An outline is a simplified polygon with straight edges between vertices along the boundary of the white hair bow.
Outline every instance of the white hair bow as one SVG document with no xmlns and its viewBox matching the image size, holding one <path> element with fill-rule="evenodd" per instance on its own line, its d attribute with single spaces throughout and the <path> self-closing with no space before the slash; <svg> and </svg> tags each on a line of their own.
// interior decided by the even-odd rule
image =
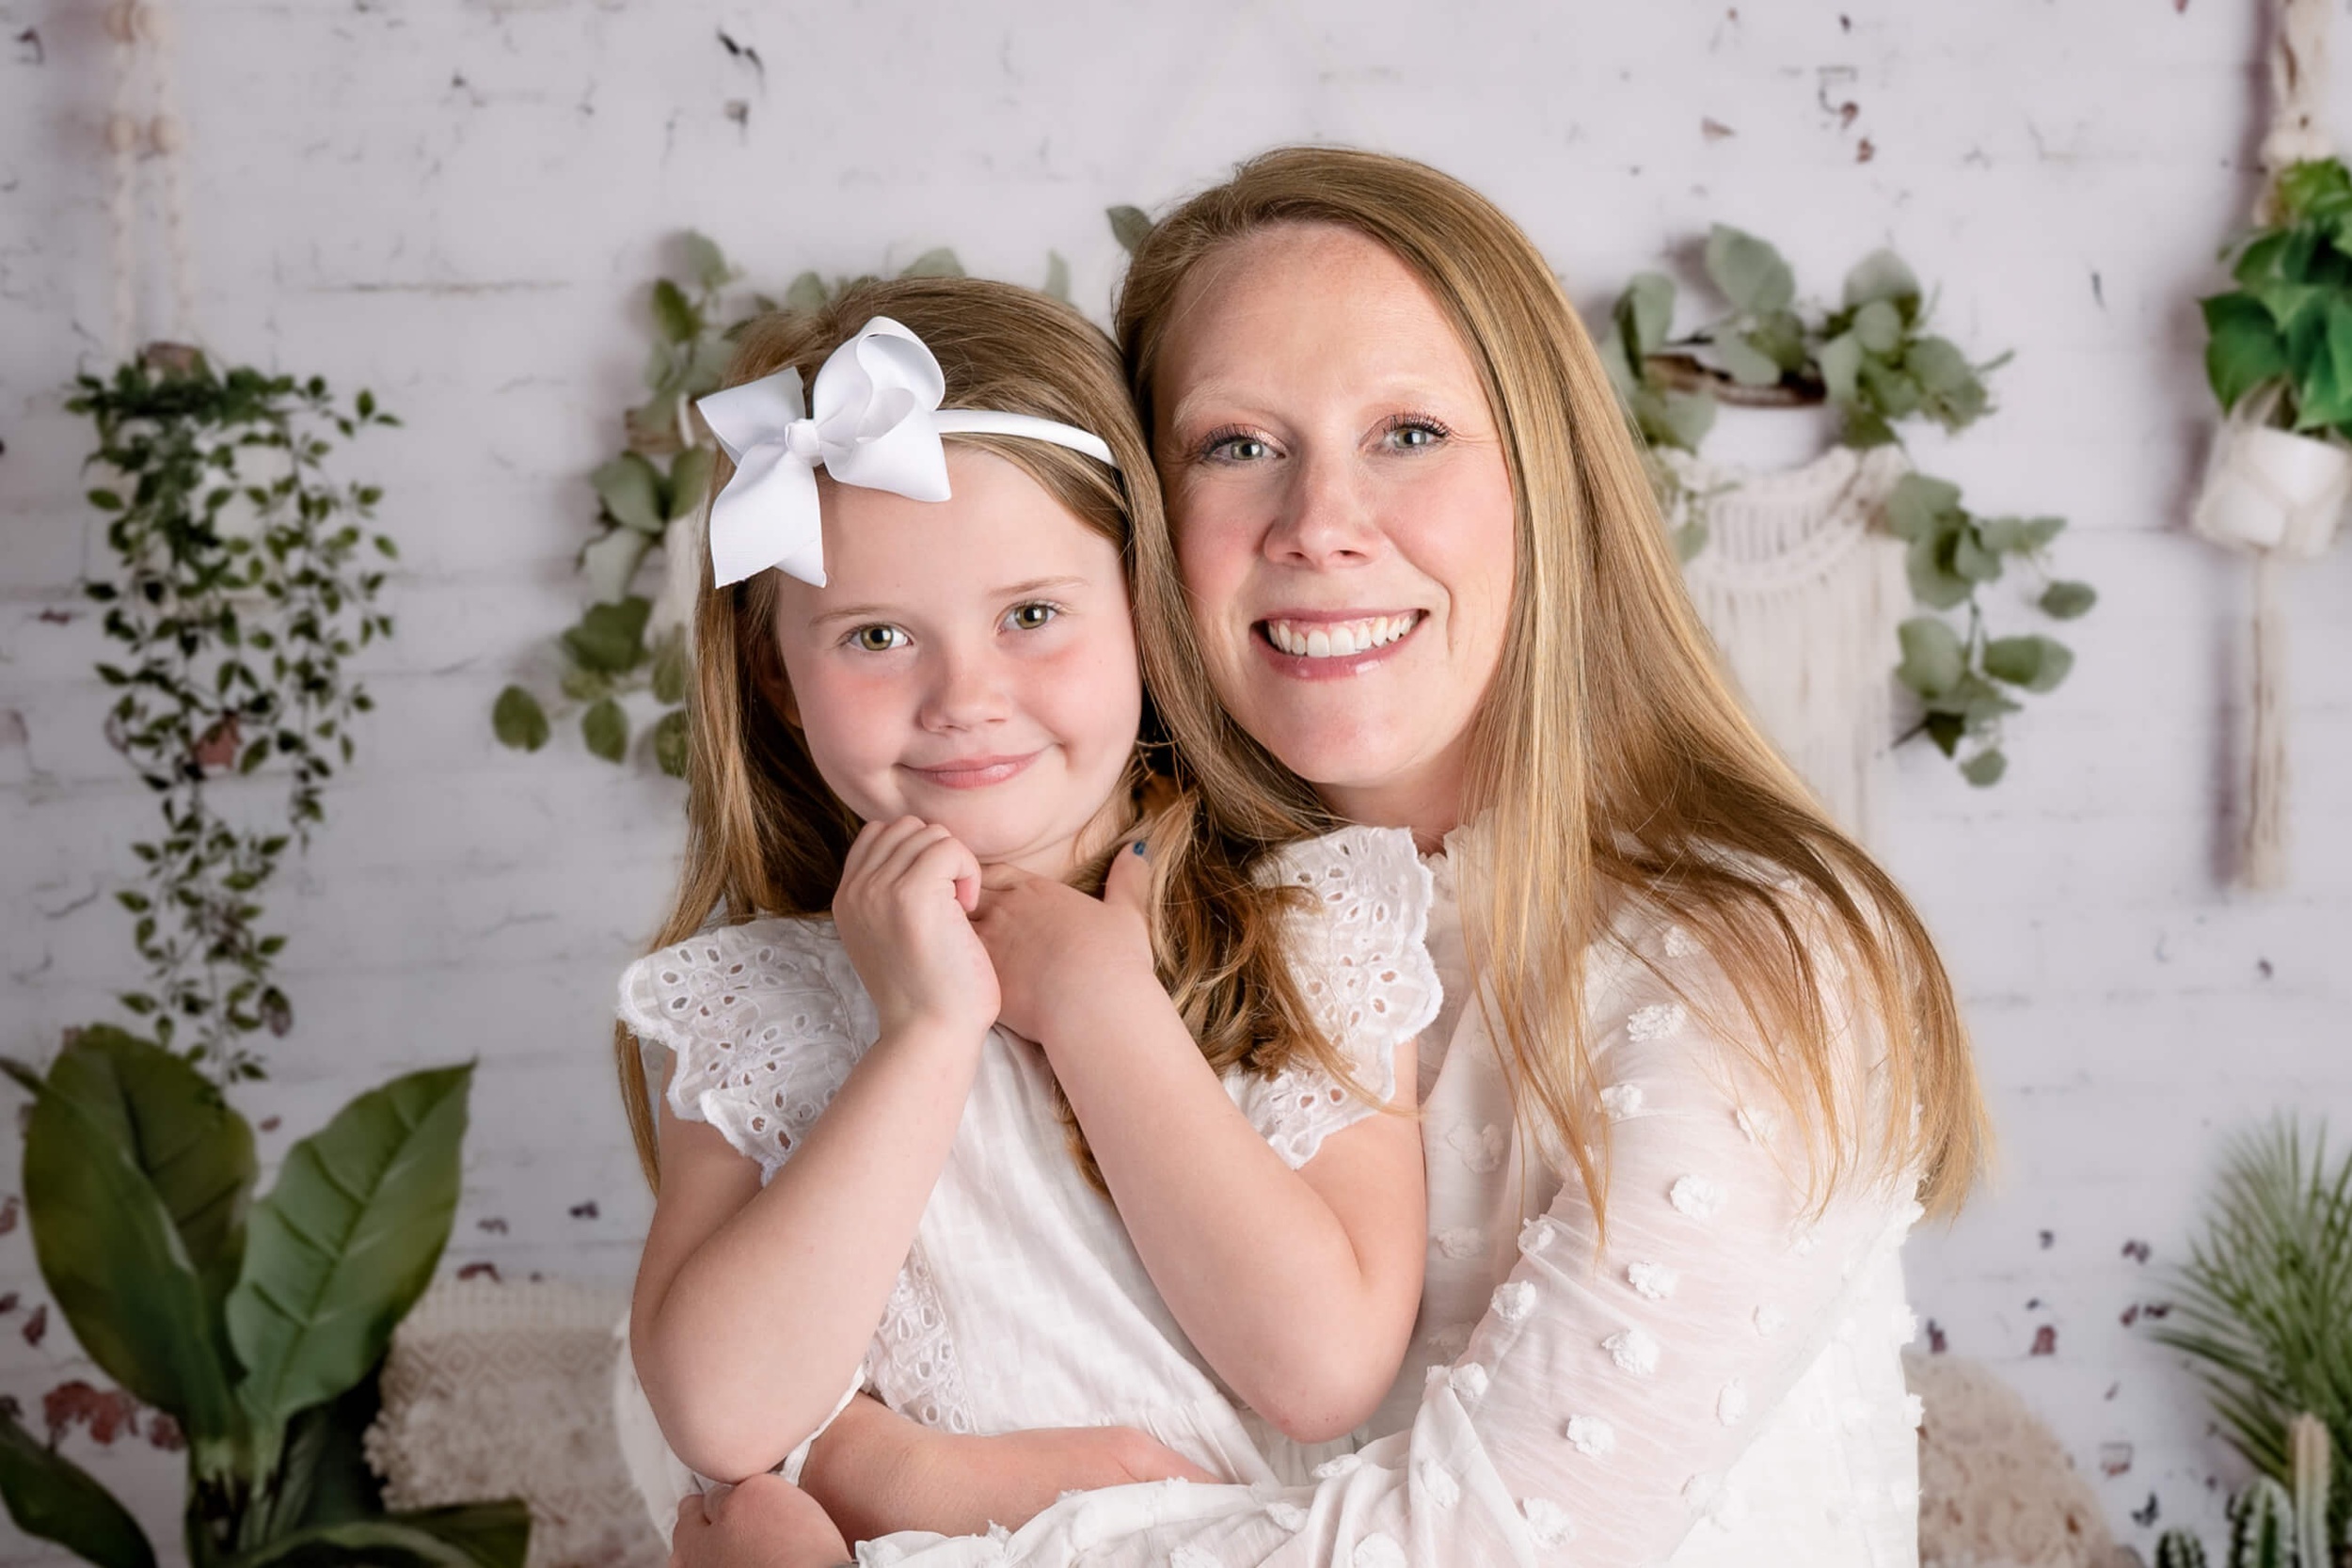
<svg viewBox="0 0 2352 1568">
<path fill-rule="evenodd" d="M 836 482 L 930 502 L 951 499 L 941 436 L 955 433 L 995 434 L 1043 440 L 1080 451 L 1116 468 L 1108 444 L 1092 433 L 1034 416 L 977 410 L 940 410 L 946 379 L 937 360 L 917 336 L 893 319 L 877 315 L 834 352 L 818 371 L 805 408 L 801 377 L 793 367 L 704 397 L 695 404 L 737 469 L 710 508 L 709 543 L 715 586 L 727 586 L 772 566 L 817 587 L 826 582 L 815 468 L 821 464 Z"/>
</svg>

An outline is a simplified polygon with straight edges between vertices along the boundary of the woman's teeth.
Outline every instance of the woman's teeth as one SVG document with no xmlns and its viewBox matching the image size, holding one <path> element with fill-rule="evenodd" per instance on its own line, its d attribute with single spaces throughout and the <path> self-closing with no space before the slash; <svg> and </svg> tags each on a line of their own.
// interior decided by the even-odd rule
<svg viewBox="0 0 2352 1568">
<path fill-rule="evenodd" d="M 1371 617 L 1352 622 L 1302 624 L 1275 619 L 1265 623 L 1266 636 L 1278 649 L 1292 656 L 1311 658 L 1354 657 L 1396 641 L 1412 629 L 1420 618 L 1420 612 Z"/>
</svg>

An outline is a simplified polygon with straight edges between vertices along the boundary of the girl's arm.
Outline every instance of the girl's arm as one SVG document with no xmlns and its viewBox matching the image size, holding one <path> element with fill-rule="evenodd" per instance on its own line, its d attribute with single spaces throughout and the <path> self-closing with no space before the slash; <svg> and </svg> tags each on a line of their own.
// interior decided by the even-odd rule
<svg viewBox="0 0 2352 1568">
<path fill-rule="evenodd" d="M 843 938 L 875 1003 L 882 1034 L 763 1191 L 757 1170 L 715 1128 L 679 1117 L 666 1093 L 661 1118 L 662 1180 L 632 1300 L 631 1344 L 641 1383 L 673 1451 L 693 1470 L 719 1480 L 735 1480 L 771 1468 L 830 1416 L 865 1354 L 952 1140 L 997 1003 L 994 982 L 960 902 L 976 895 L 977 863 L 946 832 L 910 820 L 866 829 L 852 848 L 834 912 Z"/>
<path fill-rule="evenodd" d="M 1373 1115 L 1324 1138 L 1311 1159 L 1295 1170 L 1238 1108 L 1192 1039 L 1152 971 L 1144 911 L 1149 869 L 1138 856 L 1120 855 L 1101 902 L 1042 879 L 992 870 L 989 899 L 976 922 L 1005 988 L 1005 1022 L 1040 1042 L 1086 1134 L 1126 1227 L 1164 1300 L 1200 1353 L 1247 1404 L 1297 1441 L 1323 1441 L 1349 1433 L 1375 1410 L 1391 1385 L 1418 1309 L 1425 1245 L 1425 1193 L 1418 1122 L 1409 1115 Z M 1394 1109 L 1410 1112 L 1416 1073 L 1410 1039 L 1396 1050 Z"/>
</svg>

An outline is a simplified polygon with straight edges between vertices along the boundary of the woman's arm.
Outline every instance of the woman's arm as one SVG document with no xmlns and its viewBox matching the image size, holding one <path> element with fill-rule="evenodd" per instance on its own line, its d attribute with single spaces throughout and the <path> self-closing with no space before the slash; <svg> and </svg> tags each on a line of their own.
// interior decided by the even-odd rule
<svg viewBox="0 0 2352 1568">
<path fill-rule="evenodd" d="M 699 1474 L 730 1481 L 770 1469 L 830 1416 L 865 1354 L 952 1141 L 998 1001 L 993 974 L 966 919 L 964 901 L 977 895 L 977 864 L 945 831 L 910 820 L 866 828 L 851 849 L 835 904 L 836 927 L 873 1000 L 882 1033 L 763 1191 L 755 1169 L 715 1128 L 679 1118 L 665 1093 L 660 1124 L 663 1177 L 632 1300 L 631 1343 L 642 1386 L 675 1454 Z"/>
<path fill-rule="evenodd" d="M 1373 1115 L 1324 1138 L 1313 1157 L 1294 1170 L 1241 1112 L 1200 1053 L 1153 973 L 1142 911 L 1149 871 L 1138 857 L 1120 855 L 1101 902 L 1055 882 L 993 872 L 977 927 L 990 948 L 1006 998 L 1005 1022 L 1041 1043 L 1089 1141 L 1123 1221 L 1163 1298 L 1197 1348 L 1244 1402 L 1294 1439 L 1318 1442 L 1346 1433 L 1375 1410 L 1395 1376 L 1418 1307 L 1425 1246 L 1425 1194 L 1418 1123 L 1408 1115 Z M 1395 1053 L 1396 1111 L 1411 1111 L 1415 1070 L 1409 1039 Z"/>
</svg>

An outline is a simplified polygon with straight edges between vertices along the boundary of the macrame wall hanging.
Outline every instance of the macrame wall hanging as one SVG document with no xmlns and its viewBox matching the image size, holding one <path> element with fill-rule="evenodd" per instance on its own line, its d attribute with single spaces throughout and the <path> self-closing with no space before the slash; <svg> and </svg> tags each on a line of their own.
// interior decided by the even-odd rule
<svg viewBox="0 0 2352 1568">
<path fill-rule="evenodd" d="M 2352 450 L 2323 433 L 2305 435 L 2274 424 L 2288 385 L 2282 378 L 2238 399 L 2216 438 L 2191 526 L 2211 542 L 2251 555 L 2254 602 L 2249 778 L 2240 879 L 2255 889 L 2277 889 L 2287 880 L 2289 761 L 2287 691 L 2287 637 L 2281 578 L 2286 561 L 2317 557 L 2328 547 L 2352 488 Z M 2297 164 L 2330 158 L 2332 149 L 2322 124 L 2331 0 L 2279 0 L 2270 55 L 2273 119 L 2259 153 L 2264 179 L 2254 215 L 2257 226 L 2280 221 L 2280 178 Z"/>
<path fill-rule="evenodd" d="M 1758 475 L 1670 450 L 1660 454 L 1704 512 L 1708 543 L 1684 568 L 1693 600 L 1758 721 L 1843 828 L 1867 842 L 1875 829 L 1881 782 L 1895 740 L 1889 656 L 1912 602 L 1904 574 L 1903 546 L 1879 525 L 1885 500 L 1910 467 L 1900 449 L 1887 445 L 1862 451 L 1841 445 L 1793 469 Z"/>
<path fill-rule="evenodd" d="M 160 0 L 120 0 L 106 9 L 104 20 L 113 56 L 114 98 L 104 131 L 110 157 L 109 212 L 112 233 L 113 285 L 110 337 L 115 363 L 125 362 L 141 350 L 139 328 L 145 308 L 139 197 L 142 163 L 152 158 L 160 191 L 160 226 L 170 299 L 169 341 L 151 343 L 143 351 L 172 368 L 183 368 L 195 341 L 193 264 L 189 238 L 185 171 L 187 131 L 178 109 L 170 16 Z"/>
</svg>

